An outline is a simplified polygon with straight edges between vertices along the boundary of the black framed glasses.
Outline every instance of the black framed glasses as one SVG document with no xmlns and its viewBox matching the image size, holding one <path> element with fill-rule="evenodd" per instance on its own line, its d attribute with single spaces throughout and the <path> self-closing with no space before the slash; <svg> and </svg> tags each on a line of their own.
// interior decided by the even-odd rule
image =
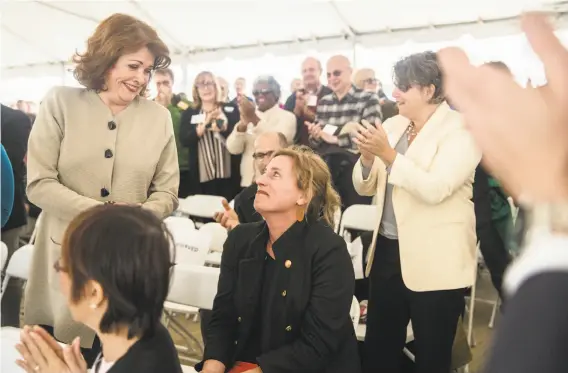
<svg viewBox="0 0 568 373">
<path fill-rule="evenodd" d="M 205 81 L 207 82 L 200 82 L 196 83 L 196 87 L 200 89 L 207 88 L 211 88 L 215 87 L 215 82 L 209 81 Z"/>
<path fill-rule="evenodd" d="M 328 79 L 332 77 L 332 76 L 335 77 L 340 77 L 342 75 L 342 71 L 338 70 L 333 70 L 335 71 L 329 72 L 327 73 L 327 77 Z"/>
<path fill-rule="evenodd" d="M 273 93 L 273 91 L 269 89 L 261 89 L 259 90 L 253 90 L 252 94 L 256 97 L 257 96 L 263 95 L 265 96 L 271 93 Z"/>
</svg>

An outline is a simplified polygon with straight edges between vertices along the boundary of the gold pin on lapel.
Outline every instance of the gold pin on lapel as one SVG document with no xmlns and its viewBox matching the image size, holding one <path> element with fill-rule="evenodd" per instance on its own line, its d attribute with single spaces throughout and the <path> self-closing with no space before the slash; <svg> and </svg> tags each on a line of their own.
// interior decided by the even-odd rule
<svg viewBox="0 0 568 373">
<path fill-rule="evenodd" d="M 285 262 L 285 266 L 286 268 L 290 268 L 292 266 L 292 262 L 290 260 L 286 260 Z"/>
</svg>

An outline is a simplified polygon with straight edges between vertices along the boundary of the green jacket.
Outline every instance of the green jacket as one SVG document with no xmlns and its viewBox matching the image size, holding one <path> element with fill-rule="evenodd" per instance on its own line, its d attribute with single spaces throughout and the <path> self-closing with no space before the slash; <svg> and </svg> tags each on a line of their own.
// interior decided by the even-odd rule
<svg viewBox="0 0 568 373">
<path fill-rule="evenodd" d="M 492 221 L 505 245 L 508 251 L 515 251 L 515 249 L 511 243 L 511 236 L 513 225 L 513 220 L 510 203 L 506 194 L 503 190 L 498 180 L 489 175 L 488 180 L 490 188 L 490 197 Z"/>
<path fill-rule="evenodd" d="M 178 155 L 178 160 L 180 171 L 185 171 L 189 170 L 189 149 L 182 146 L 179 139 L 180 125 L 181 115 L 184 110 L 183 107 L 188 107 L 184 105 L 179 106 L 184 101 L 180 101 L 180 104 L 176 106 L 170 104 L 168 107 L 171 115 L 176 143 Z"/>
</svg>

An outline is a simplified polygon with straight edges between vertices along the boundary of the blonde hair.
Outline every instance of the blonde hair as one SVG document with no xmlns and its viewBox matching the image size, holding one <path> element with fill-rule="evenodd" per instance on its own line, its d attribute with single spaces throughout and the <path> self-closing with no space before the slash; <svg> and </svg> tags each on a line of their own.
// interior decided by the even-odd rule
<svg viewBox="0 0 568 373">
<path fill-rule="evenodd" d="M 332 186 L 331 175 L 330 171 L 327 165 L 320 156 L 314 153 L 312 149 L 302 145 L 295 145 L 275 152 L 274 157 L 281 156 L 291 157 L 296 175 L 299 189 L 305 193 L 309 202 L 305 214 L 308 222 L 323 219 L 329 226 L 334 227 L 334 216 L 336 212 L 341 206 L 340 196 Z"/>
<path fill-rule="evenodd" d="M 218 105 L 223 102 L 222 94 L 221 89 L 219 89 L 220 85 L 219 81 L 213 73 L 209 71 L 202 71 L 195 77 L 194 82 L 192 87 L 193 107 L 202 107 L 202 102 L 198 92 L 197 84 L 198 80 L 199 80 L 205 76 L 211 77 L 215 84 L 215 98 Z"/>
<path fill-rule="evenodd" d="M 364 89 L 364 81 L 370 78 L 375 78 L 375 71 L 369 68 L 363 68 L 358 70 L 357 70 L 353 76 L 353 83 L 356 87 L 360 89 Z"/>
</svg>

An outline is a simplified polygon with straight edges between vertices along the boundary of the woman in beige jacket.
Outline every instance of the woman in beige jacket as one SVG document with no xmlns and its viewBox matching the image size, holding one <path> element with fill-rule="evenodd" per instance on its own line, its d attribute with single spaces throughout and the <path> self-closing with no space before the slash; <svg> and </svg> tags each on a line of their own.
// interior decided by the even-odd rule
<svg viewBox="0 0 568 373">
<path fill-rule="evenodd" d="M 57 87 L 52 89 L 43 100 L 29 140 L 28 155 L 28 199 L 44 211 L 35 244 L 35 250 L 25 297 L 25 323 L 52 327 L 55 337 L 62 342 L 69 343 L 76 337 L 80 337 L 81 347 L 91 351 L 84 351 L 85 359 L 94 361 L 100 345 L 91 329 L 72 321 L 64 298 L 60 295 L 58 279 L 53 266 L 60 256 L 60 242 L 69 222 L 77 215 L 88 208 L 106 203 L 137 205 L 152 211 L 159 217 L 167 217 L 178 205 L 179 170 L 171 117 L 167 109 L 143 97 L 152 71 L 170 65 L 169 50 L 150 26 L 130 16 L 115 14 L 102 22 L 88 41 L 86 53 L 75 56 L 75 77 L 86 88 Z"/>
</svg>

